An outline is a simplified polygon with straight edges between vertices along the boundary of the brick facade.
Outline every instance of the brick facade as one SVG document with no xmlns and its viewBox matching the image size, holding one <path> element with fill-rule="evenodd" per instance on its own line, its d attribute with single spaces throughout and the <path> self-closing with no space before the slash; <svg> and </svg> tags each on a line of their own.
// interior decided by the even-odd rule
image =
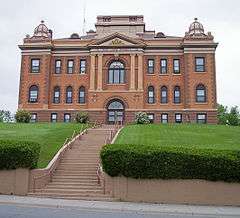
<svg viewBox="0 0 240 218">
<path fill-rule="evenodd" d="M 25 109 L 37 115 L 37 120 L 47 122 L 51 121 L 51 113 L 57 113 L 57 121 L 64 121 L 64 113 L 71 114 L 72 120 L 79 111 L 87 111 L 91 121 L 96 121 L 108 123 L 110 114 L 114 111 L 114 120 L 118 111 L 122 112 L 121 118 L 126 123 L 133 122 L 136 112 L 143 111 L 154 115 L 154 122 L 161 122 L 161 114 L 168 114 L 168 122 L 175 122 L 175 114 L 182 114 L 182 122 L 189 122 L 193 123 L 197 121 L 197 114 L 206 114 L 206 123 L 216 123 L 216 84 L 215 61 L 215 50 L 218 44 L 213 41 L 211 33 L 205 34 L 202 26 L 196 19 L 190 26 L 184 37 L 173 37 L 151 31 L 146 31 L 142 16 L 111 16 L 107 19 L 103 16 L 97 16 L 96 31 L 89 31 L 85 37 L 74 34 L 69 38 L 61 39 L 53 39 L 51 30 L 50 32 L 43 22 L 36 28 L 32 37 L 28 36 L 24 39 L 24 43 L 19 46 L 22 51 L 22 57 L 19 96 L 19 109 Z M 114 61 L 124 64 L 123 82 L 111 83 L 110 66 Z M 205 87 L 205 100 L 200 103 L 196 101 L 196 88 L 200 84 Z M 29 88 L 34 85 L 38 87 L 37 102 L 29 102 Z M 203 72 L 195 72 L 196 66 L 196 58 L 204 58 Z M 114 100 L 123 103 L 123 109 L 108 109 L 109 104 Z M 167 103 L 161 103 L 161 86 L 167 87 Z M 180 89 L 180 103 L 174 103 L 174 89 L 177 85 Z M 39 72 L 32 73 L 32 60 L 40 60 Z M 79 103 L 79 87 L 85 87 L 85 102 Z M 148 103 L 149 97 L 148 86 L 154 87 L 154 103 Z M 167 59 L 167 74 L 161 74 L 161 59 Z M 72 86 L 72 95 L 70 103 L 66 103 L 66 88 Z M 59 103 L 54 102 L 54 87 L 59 87 L 60 91 Z M 176 58 L 180 63 L 180 73 L 174 73 L 173 63 Z M 73 73 L 68 75 L 68 60 L 74 60 Z M 80 73 L 80 60 L 85 60 L 86 68 L 84 74 Z M 148 60 L 154 60 L 153 72 L 148 74 Z M 56 74 L 55 61 L 61 61 L 60 73 Z M 114 73 L 114 78 L 118 78 L 118 71 Z"/>
</svg>

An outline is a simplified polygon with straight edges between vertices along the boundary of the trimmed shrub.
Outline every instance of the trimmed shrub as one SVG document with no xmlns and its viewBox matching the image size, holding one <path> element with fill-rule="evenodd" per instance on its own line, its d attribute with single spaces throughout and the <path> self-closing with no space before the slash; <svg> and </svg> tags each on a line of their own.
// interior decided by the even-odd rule
<svg viewBox="0 0 240 218">
<path fill-rule="evenodd" d="M 76 121 L 76 122 L 81 123 L 87 123 L 89 118 L 88 115 L 88 113 L 86 112 L 80 112 L 76 114 L 76 119 L 75 117 Z"/>
<path fill-rule="evenodd" d="M 40 153 L 40 146 L 38 143 L 23 141 L 16 141 L 0 140 L 0 169 L 6 169 L 27 168 L 36 168 Z"/>
<path fill-rule="evenodd" d="M 31 116 L 30 112 L 29 112 L 25 110 L 18 110 L 15 115 L 15 118 L 17 122 L 22 123 L 29 123 L 31 118 Z"/>
<path fill-rule="evenodd" d="M 106 173 L 111 176 L 122 176 L 134 178 L 161 179 L 202 179 L 215 181 L 240 182 L 240 151 L 215 150 L 211 149 L 197 149 L 182 147 L 161 147 L 153 146 L 131 145 L 109 144 L 111 145 L 105 145 L 101 151 L 101 159 L 103 168 Z"/>
<path fill-rule="evenodd" d="M 148 117 L 147 113 L 143 112 L 137 112 L 135 115 L 135 123 L 138 124 L 149 124 L 150 122 L 149 118 Z"/>
</svg>

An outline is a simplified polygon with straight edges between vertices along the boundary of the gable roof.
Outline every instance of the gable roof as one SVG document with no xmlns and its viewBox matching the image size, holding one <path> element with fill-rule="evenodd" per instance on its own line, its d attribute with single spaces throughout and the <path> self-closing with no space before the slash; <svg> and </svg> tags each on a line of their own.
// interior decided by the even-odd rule
<svg viewBox="0 0 240 218">
<path fill-rule="evenodd" d="M 95 40 L 88 44 L 88 47 L 145 47 L 146 45 L 142 40 L 134 39 L 125 35 L 121 34 L 117 32 L 110 35 L 100 39 Z"/>
</svg>

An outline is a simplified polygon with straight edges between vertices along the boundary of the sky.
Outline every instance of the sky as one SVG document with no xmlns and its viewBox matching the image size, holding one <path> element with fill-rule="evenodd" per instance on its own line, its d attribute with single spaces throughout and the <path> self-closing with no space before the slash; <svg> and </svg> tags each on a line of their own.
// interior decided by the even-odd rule
<svg viewBox="0 0 240 218">
<path fill-rule="evenodd" d="M 53 30 L 53 38 L 60 38 L 69 37 L 71 33 L 76 32 L 82 35 L 84 28 L 83 29 L 84 7 L 85 9 L 85 30 L 94 29 L 97 15 L 144 15 L 147 30 L 154 30 L 157 32 L 163 32 L 167 35 L 184 36 L 184 34 L 195 17 L 203 24 L 206 32 L 211 31 L 219 45 L 216 51 L 217 98 L 219 103 L 230 106 L 236 105 L 240 106 L 240 34 L 240 0 L 146 0 L 81 0 L 7 0 L 0 3 L 0 109 L 10 110 L 13 112 L 17 110 L 18 94 L 20 73 L 21 55 L 18 45 L 22 43 L 26 34 L 32 35 L 35 27 L 43 20 L 48 27 Z"/>
</svg>

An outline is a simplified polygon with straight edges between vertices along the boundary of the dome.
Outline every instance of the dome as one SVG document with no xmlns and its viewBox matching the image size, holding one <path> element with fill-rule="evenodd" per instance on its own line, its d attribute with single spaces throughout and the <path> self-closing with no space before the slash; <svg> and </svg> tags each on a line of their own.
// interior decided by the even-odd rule
<svg viewBox="0 0 240 218">
<path fill-rule="evenodd" d="M 189 35 L 193 36 L 196 35 L 205 35 L 204 33 L 204 29 L 202 24 L 199 22 L 197 18 L 195 18 L 193 23 L 190 25 L 189 30 Z"/>
<path fill-rule="evenodd" d="M 76 33 L 72 33 L 74 34 L 71 34 L 70 38 L 73 39 L 79 39 L 80 38 L 78 34 Z"/>
<path fill-rule="evenodd" d="M 156 38 L 166 38 L 165 34 L 163 32 L 159 32 L 156 34 Z"/>
<path fill-rule="evenodd" d="M 41 21 L 41 24 L 36 27 L 34 31 L 34 37 L 40 37 L 49 38 L 51 34 L 50 33 L 47 27 L 44 23 L 44 21 Z"/>
</svg>

